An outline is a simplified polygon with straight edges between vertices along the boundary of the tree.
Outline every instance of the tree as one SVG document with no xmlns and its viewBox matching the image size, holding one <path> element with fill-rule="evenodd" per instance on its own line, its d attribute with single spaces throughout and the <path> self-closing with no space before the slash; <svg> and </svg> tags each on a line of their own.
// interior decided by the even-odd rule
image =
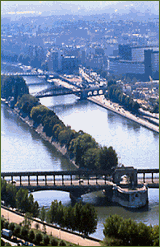
<svg viewBox="0 0 160 248">
<path fill-rule="evenodd" d="M 34 242 L 36 243 L 34 244 L 40 245 L 41 242 L 43 238 L 42 234 L 39 232 L 37 233 L 36 233 Z"/>
<path fill-rule="evenodd" d="M 96 165 L 97 169 L 104 170 L 108 172 L 108 174 L 111 174 L 118 164 L 118 159 L 117 155 L 115 151 L 112 147 L 107 148 L 106 146 L 102 147 L 101 147 L 98 152 L 97 156 Z"/>
<path fill-rule="evenodd" d="M 22 238 L 27 240 L 28 238 L 28 229 L 24 226 L 22 226 L 21 229 L 20 235 Z"/>
<path fill-rule="evenodd" d="M 18 225 L 16 225 L 14 229 L 13 233 L 15 236 L 19 236 L 20 235 L 21 227 Z"/>
<path fill-rule="evenodd" d="M 96 169 L 96 162 L 99 149 L 97 148 L 90 148 L 85 152 L 84 159 L 84 167 L 88 169 L 92 170 Z"/>
<path fill-rule="evenodd" d="M 35 97 L 30 95 L 31 94 L 25 94 L 18 100 L 17 105 L 24 113 L 30 114 L 31 110 L 33 107 L 38 105 L 39 104 L 39 100 Z"/>
<path fill-rule="evenodd" d="M 86 149 L 92 148 L 96 148 L 98 147 L 98 143 L 96 143 L 95 139 L 93 139 L 91 135 L 84 133 L 86 134 L 79 135 L 75 142 L 74 152 L 75 156 L 75 160 L 76 164 L 80 166 L 81 168 L 84 167 L 84 162 L 85 152 L 88 150 Z"/>
<path fill-rule="evenodd" d="M 46 214 L 46 210 L 45 210 L 44 206 L 43 206 L 40 211 L 40 219 L 43 221 L 45 221 Z"/>
<path fill-rule="evenodd" d="M 26 213 L 25 213 L 24 217 L 24 221 L 22 223 L 24 227 L 27 227 L 25 228 L 29 230 L 31 228 L 32 220 L 31 221 L 32 214 L 28 212 Z"/>
<path fill-rule="evenodd" d="M 118 238 L 118 235 L 119 227 L 123 221 L 123 218 L 118 215 L 111 215 L 113 216 L 109 216 L 105 221 L 104 228 L 103 232 L 105 237 L 107 236 L 111 237 Z"/>
<path fill-rule="evenodd" d="M 20 188 L 16 194 L 16 207 L 21 210 L 25 212 L 29 209 L 28 198 L 28 190 Z"/>
<path fill-rule="evenodd" d="M 10 224 L 9 222 L 8 229 L 11 230 L 13 232 L 15 228 L 15 223 L 11 222 Z"/>
<path fill-rule="evenodd" d="M 82 231 L 83 229 L 82 233 L 86 236 L 88 236 L 88 234 L 90 234 L 94 233 L 97 227 L 97 213 L 95 209 L 91 204 L 88 203 L 86 204 L 82 207 L 81 215 Z"/>
<path fill-rule="evenodd" d="M 59 205 L 57 200 L 54 200 L 51 204 L 49 211 L 47 213 L 47 222 L 53 223 L 57 223 L 57 219 L 56 218 L 58 217 L 56 217 L 58 210 L 58 205 Z"/>
<path fill-rule="evenodd" d="M 74 222 L 75 226 L 74 229 L 78 231 L 79 233 L 83 232 L 83 229 L 81 219 L 82 206 L 82 202 L 78 203 L 76 203 L 73 209 Z"/>
<path fill-rule="evenodd" d="M 35 234 L 33 230 L 32 229 L 29 231 L 28 238 L 31 243 L 32 241 L 33 243 L 33 241 L 35 238 Z"/>
<path fill-rule="evenodd" d="M 48 246 L 48 245 L 50 241 L 49 236 L 48 235 L 44 235 L 43 238 L 43 244 L 44 246 Z"/>
<path fill-rule="evenodd" d="M 156 226 L 153 226 L 152 230 L 152 234 L 153 246 L 159 246 L 159 225 L 154 225 Z"/>
<path fill-rule="evenodd" d="M 53 236 L 50 242 L 51 246 L 58 246 L 58 240 L 55 238 Z"/>
<path fill-rule="evenodd" d="M 6 76 L 2 75 L 1 78 L 1 97 L 4 98 L 8 99 L 10 97 L 14 97 L 15 99 L 15 103 L 17 102 L 17 98 L 22 96 L 24 94 L 29 94 L 29 90 L 27 85 L 23 77 L 17 76 Z"/>
</svg>

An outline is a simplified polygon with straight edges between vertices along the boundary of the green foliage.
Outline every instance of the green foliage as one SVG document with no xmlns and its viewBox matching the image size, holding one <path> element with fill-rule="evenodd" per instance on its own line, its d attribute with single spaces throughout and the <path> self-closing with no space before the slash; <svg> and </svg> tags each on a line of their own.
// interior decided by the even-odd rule
<svg viewBox="0 0 160 248">
<path fill-rule="evenodd" d="M 13 232 L 13 235 L 18 236 L 20 236 L 21 228 L 19 225 L 16 225 Z"/>
<path fill-rule="evenodd" d="M 115 151 L 112 147 L 107 148 L 106 146 L 102 147 L 98 150 L 97 156 L 96 163 L 97 170 L 98 169 L 104 170 L 108 172 L 108 174 L 111 174 L 118 164 L 118 159 L 117 155 Z"/>
<path fill-rule="evenodd" d="M 16 206 L 17 208 L 22 210 L 23 212 L 27 212 L 31 213 L 36 217 L 38 216 L 39 212 L 38 208 L 39 208 L 37 201 L 35 203 L 34 200 L 33 196 L 31 193 L 28 197 L 28 190 L 26 189 L 20 188 L 18 192 L 16 194 Z"/>
<path fill-rule="evenodd" d="M 64 240 L 60 240 L 58 244 L 58 246 L 67 246 L 66 242 Z"/>
<path fill-rule="evenodd" d="M 145 225 L 144 223 L 140 222 L 141 223 L 136 223 L 136 222 L 130 219 L 124 219 L 121 217 L 117 215 L 112 215 L 106 219 L 103 232 L 105 236 L 104 243 L 106 245 L 116 245 L 117 242 L 124 246 L 154 246 L 158 244 L 159 244 L 159 227 L 155 226 L 155 227 Z"/>
<path fill-rule="evenodd" d="M 27 229 L 29 230 L 31 227 L 32 219 L 31 221 L 32 214 L 28 212 L 26 213 L 25 213 L 24 217 L 24 221 L 21 223 L 25 226 L 23 227 L 27 227 L 25 228 Z"/>
<path fill-rule="evenodd" d="M 140 108 L 140 105 L 129 96 L 124 94 L 123 93 L 120 87 L 117 86 L 112 84 L 112 86 L 111 84 L 109 88 L 108 86 L 108 92 L 107 97 L 112 100 L 119 103 L 120 104 L 125 107 L 129 110 L 135 113 L 137 113 L 139 108 Z"/>
<path fill-rule="evenodd" d="M 15 99 L 15 104 L 19 95 L 20 98 L 23 94 L 29 94 L 29 90 L 27 85 L 26 85 L 25 81 L 22 77 L 18 76 L 6 76 L 2 75 L 1 78 L 1 97 L 7 99 L 10 97 L 14 97 Z"/>
<path fill-rule="evenodd" d="M 22 109 L 23 112 L 27 114 L 30 114 L 31 110 L 33 107 L 38 105 L 39 104 L 39 100 L 33 96 L 32 96 L 29 94 L 25 94 L 18 100 L 17 105 L 20 109 Z"/>
<path fill-rule="evenodd" d="M 43 206 L 40 211 L 40 218 L 43 222 L 45 219 L 46 215 L 46 211 L 44 207 L 45 206 Z"/>
<path fill-rule="evenodd" d="M 11 230 L 12 230 L 12 233 L 14 231 L 15 227 L 15 223 L 11 222 L 10 224 L 9 222 L 8 229 Z"/>
<path fill-rule="evenodd" d="M 159 227 L 160 226 L 156 225 L 154 227 L 153 225 L 152 234 L 153 246 L 159 246 Z"/>
<path fill-rule="evenodd" d="M 43 238 L 43 244 L 44 246 L 48 246 L 48 245 L 50 241 L 49 236 L 48 235 L 44 235 Z"/>
<path fill-rule="evenodd" d="M 56 238 L 52 237 L 50 241 L 50 244 L 53 246 L 58 246 L 58 240 Z"/>
<path fill-rule="evenodd" d="M 35 242 L 36 245 L 40 245 L 41 242 L 43 238 L 43 235 L 39 232 L 37 233 L 36 233 L 34 242 Z"/>
<path fill-rule="evenodd" d="M 30 242 L 34 242 L 33 241 L 35 238 L 35 234 L 33 230 L 31 229 L 28 234 L 28 239 Z"/>
<path fill-rule="evenodd" d="M 27 240 L 28 238 L 28 229 L 24 226 L 22 226 L 21 229 L 20 235 L 23 239 Z"/>
<path fill-rule="evenodd" d="M 74 231 L 77 231 L 86 235 L 90 234 L 95 232 L 97 225 L 97 213 L 92 205 L 88 204 L 84 205 L 82 205 L 81 201 L 80 203 L 76 203 L 74 207 L 68 206 L 70 207 L 64 207 L 61 203 L 61 202 L 54 201 L 51 205 L 49 210 L 47 213 L 47 222 L 55 223 L 62 227 L 66 227 L 68 230 L 68 228 Z"/>
<path fill-rule="evenodd" d="M 85 154 L 89 148 L 98 148 L 98 142 L 97 144 L 94 138 L 93 139 L 91 135 L 87 134 L 81 134 L 83 135 L 79 135 L 75 142 L 74 147 L 75 160 L 76 164 L 80 166 L 82 169 L 85 165 L 84 162 Z"/>
<path fill-rule="evenodd" d="M 5 180 L 1 180 L 1 199 L 4 200 L 6 205 L 10 205 L 11 207 L 15 207 L 15 199 L 16 193 L 17 191 L 15 186 L 11 184 L 6 182 Z"/>
<path fill-rule="evenodd" d="M 40 104 L 40 105 L 37 106 L 32 108 L 31 113 L 30 111 L 30 116 L 36 123 L 40 123 L 42 119 L 43 116 L 48 112 L 48 108 L 45 106 Z"/>
</svg>

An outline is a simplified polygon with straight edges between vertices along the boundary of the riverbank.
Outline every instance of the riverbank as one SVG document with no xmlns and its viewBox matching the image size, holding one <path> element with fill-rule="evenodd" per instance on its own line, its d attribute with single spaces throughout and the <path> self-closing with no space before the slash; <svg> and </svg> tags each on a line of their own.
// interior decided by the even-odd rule
<svg viewBox="0 0 160 248">
<path fill-rule="evenodd" d="M 41 138 L 47 141 L 53 146 L 55 147 L 58 152 L 69 160 L 71 164 L 72 163 L 78 170 L 79 166 L 77 165 L 76 165 L 75 161 L 70 159 L 66 148 L 65 146 L 61 146 L 59 143 L 52 140 L 52 137 L 48 137 L 44 131 L 43 133 L 43 128 L 42 124 L 40 124 L 36 126 L 34 126 L 34 121 L 27 115 L 23 113 L 22 114 L 18 108 L 13 108 L 15 109 L 12 109 L 14 114 L 15 114 L 24 122 L 31 128 L 34 129 L 35 132 L 39 134 Z M 5 101 L 3 101 L 1 102 L 6 104 Z"/>
<path fill-rule="evenodd" d="M 102 96 L 95 96 L 87 98 L 89 101 L 93 102 L 98 105 L 115 113 L 122 116 L 139 124 L 157 133 L 159 133 L 159 126 L 157 126 L 139 117 L 137 117 L 129 112 L 129 111 L 124 110 L 123 108 L 116 103 L 113 103 L 109 100 L 104 99 L 104 97 Z"/>
<path fill-rule="evenodd" d="M 57 227 L 53 225 L 49 224 L 45 222 L 46 231 L 48 235 L 53 234 L 51 235 L 60 239 L 64 240 L 77 245 L 84 246 L 100 246 L 100 240 L 88 237 L 89 238 L 85 238 L 81 235 L 80 234 L 65 230 L 65 229 Z M 10 221 L 8 222 L 13 222 L 19 224 L 24 220 L 24 215 L 20 213 L 17 213 L 14 211 L 5 207 L 1 206 L 1 216 L 8 220 Z M 33 220 L 31 224 L 31 228 L 35 228 L 35 225 L 38 224 L 41 231 L 43 231 L 44 226 L 44 222 L 40 221 L 37 221 L 37 220 L 33 218 L 32 220 Z"/>
</svg>

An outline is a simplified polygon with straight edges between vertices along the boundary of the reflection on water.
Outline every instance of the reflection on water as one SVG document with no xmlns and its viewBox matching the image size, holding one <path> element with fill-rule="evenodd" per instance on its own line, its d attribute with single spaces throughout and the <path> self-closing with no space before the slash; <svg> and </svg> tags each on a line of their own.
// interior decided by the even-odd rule
<svg viewBox="0 0 160 248">
<path fill-rule="evenodd" d="M 79 101 L 77 97 L 73 95 L 65 96 L 53 97 L 41 99 L 41 103 L 47 106 L 55 111 L 65 124 L 70 126 L 77 131 L 82 130 L 92 135 L 100 145 L 113 146 L 120 158 L 119 161 L 125 165 L 131 165 L 137 168 L 159 168 L 159 135 L 143 127 L 112 112 L 102 108 L 88 101 Z M 16 116 L 12 112 L 9 108 L 2 104 L 1 109 L 1 171 L 38 171 L 70 170 L 75 169 L 66 158 L 56 151 L 56 149 L 43 139 Z M 96 233 L 92 235 L 103 240 L 103 224 L 107 216 L 117 213 L 125 218 L 132 218 L 138 222 L 141 221 L 149 225 L 159 224 L 159 189 L 149 189 L 149 206 L 137 211 L 124 208 L 112 203 L 108 202 L 106 198 L 99 192 L 83 195 L 82 198 L 84 203 L 89 202 L 95 206 L 98 213 L 98 227 Z M 49 207 L 52 201 L 56 199 L 68 207 L 71 203 L 68 193 L 58 191 L 44 192 L 34 192 L 34 199 L 39 201 L 40 206 L 44 206 Z M 40 79 L 35 77 L 29 78 L 26 77 L 27 83 L 33 84 L 35 82 L 43 82 L 44 79 Z M 38 91 L 48 86 L 40 85 L 30 87 L 30 91 Z"/>
</svg>

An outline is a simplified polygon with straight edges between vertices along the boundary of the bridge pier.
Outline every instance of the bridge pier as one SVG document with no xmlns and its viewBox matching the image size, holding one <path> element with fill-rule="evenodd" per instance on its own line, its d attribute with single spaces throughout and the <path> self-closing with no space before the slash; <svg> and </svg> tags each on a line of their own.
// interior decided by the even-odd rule
<svg viewBox="0 0 160 248">
<path fill-rule="evenodd" d="M 145 171 L 143 174 L 143 181 L 145 184 Z"/>
<path fill-rule="evenodd" d="M 38 185 L 38 174 L 37 176 L 37 187 Z"/>
<path fill-rule="evenodd" d="M 47 175 L 45 175 L 45 186 L 47 186 Z"/>
<path fill-rule="evenodd" d="M 70 175 L 71 180 L 70 178 L 71 182 L 71 186 L 72 184 L 72 175 Z"/>
<path fill-rule="evenodd" d="M 53 175 L 53 176 L 54 186 L 55 184 L 55 175 Z"/>
<path fill-rule="evenodd" d="M 30 187 L 30 176 L 28 176 L 28 184 Z"/>
<path fill-rule="evenodd" d="M 21 180 L 21 175 L 20 178 L 20 187 L 22 185 Z"/>
</svg>

